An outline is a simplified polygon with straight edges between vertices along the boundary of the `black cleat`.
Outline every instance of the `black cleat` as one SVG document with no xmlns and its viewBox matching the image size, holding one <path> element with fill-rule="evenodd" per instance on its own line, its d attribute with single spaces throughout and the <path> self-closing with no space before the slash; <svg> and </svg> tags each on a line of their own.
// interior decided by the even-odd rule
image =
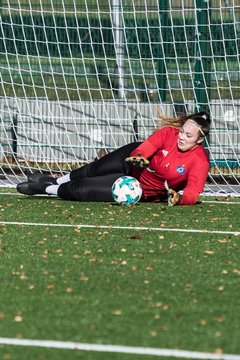
<svg viewBox="0 0 240 360">
<path fill-rule="evenodd" d="M 21 193 L 22 194 L 27 195 L 46 194 L 46 192 L 45 191 L 48 186 L 53 185 L 51 182 L 46 183 L 28 182 L 25 182 L 17 184 L 17 191 Z"/>
<path fill-rule="evenodd" d="M 29 174 L 28 177 L 28 181 L 32 183 L 46 183 L 57 184 L 57 179 L 53 177 L 46 174 L 43 174 L 39 172 L 34 172 L 36 173 Z"/>
</svg>

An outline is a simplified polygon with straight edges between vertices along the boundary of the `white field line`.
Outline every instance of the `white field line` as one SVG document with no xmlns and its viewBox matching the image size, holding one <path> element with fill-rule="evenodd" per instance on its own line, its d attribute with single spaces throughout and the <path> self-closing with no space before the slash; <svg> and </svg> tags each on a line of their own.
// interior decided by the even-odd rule
<svg viewBox="0 0 240 360">
<path fill-rule="evenodd" d="M 55 348 L 61 349 L 80 350 L 100 352 L 120 353 L 145 355 L 175 357 L 194 359 L 215 360 L 240 360 L 240 355 L 228 354 L 217 354 L 202 352 L 197 352 L 181 350 L 177 350 L 156 348 L 123 346 L 113 345 L 107 345 L 91 344 L 71 342 L 54 341 L 44 340 L 17 339 L 12 338 L 0 338 L 0 344 L 20 346 L 38 347 Z"/>
<path fill-rule="evenodd" d="M 236 205 L 240 205 L 240 201 L 228 201 L 227 198 L 224 202 L 224 200 L 201 200 L 201 203 L 206 203 L 221 204 Z M 26 195 L 22 195 L 22 194 L 15 192 L 17 193 L 10 193 L 0 192 L 0 197 L 1 195 L 14 196 L 21 196 L 26 197 Z M 38 197 L 49 198 L 49 195 L 37 195 Z M 53 195 L 50 197 L 55 198 L 57 197 Z"/>
<path fill-rule="evenodd" d="M 108 229 L 125 230 L 154 231 L 173 232 L 194 233 L 217 234 L 231 235 L 238 236 L 240 235 L 240 231 L 224 231 L 218 230 L 196 229 L 189 229 L 173 228 L 151 227 L 145 227 L 123 226 L 105 225 L 83 224 L 63 224 L 41 223 L 36 223 L 20 222 L 16 222 L 0 221 L 0 225 L 10 225 L 31 226 L 54 227 L 68 227 L 81 229 L 82 228 Z"/>
<path fill-rule="evenodd" d="M 232 201 L 226 201 L 228 200 L 224 201 L 210 200 L 202 200 L 202 203 L 206 203 L 207 205 L 207 203 L 220 204 L 227 204 L 236 205 L 240 205 L 240 202 L 234 201 L 236 202 Z"/>
</svg>

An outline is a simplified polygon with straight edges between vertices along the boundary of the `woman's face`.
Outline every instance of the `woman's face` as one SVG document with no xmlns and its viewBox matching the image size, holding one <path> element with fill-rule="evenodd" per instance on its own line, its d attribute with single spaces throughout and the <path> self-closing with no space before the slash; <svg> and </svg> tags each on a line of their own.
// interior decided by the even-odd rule
<svg viewBox="0 0 240 360">
<path fill-rule="evenodd" d="M 192 149 L 198 145 L 201 144 L 204 138 L 203 137 L 199 137 L 199 129 L 198 125 L 190 120 L 187 120 L 184 124 L 180 130 L 177 143 L 178 147 L 179 150 L 184 152 Z"/>
</svg>

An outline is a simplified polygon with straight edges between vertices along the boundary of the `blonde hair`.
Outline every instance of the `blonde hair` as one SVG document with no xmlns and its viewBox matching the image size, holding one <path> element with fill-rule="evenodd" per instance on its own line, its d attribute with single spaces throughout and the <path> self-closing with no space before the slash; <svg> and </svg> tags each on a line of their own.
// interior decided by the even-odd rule
<svg viewBox="0 0 240 360">
<path fill-rule="evenodd" d="M 193 122 L 198 126 L 200 135 L 202 137 L 204 137 L 208 135 L 210 128 L 210 117 L 208 113 L 203 111 L 204 112 L 200 112 L 189 115 L 184 114 L 173 118 L 168 117 L 160 112 L 159 113 L 159 119 L 160 117 L 159 124 L 159 128 L 165 127 L 167 126 L 171 126 L 175 128 L 181 128 L 183 125 L 187 120 L 191 120 Z"/>
<path fill-rule="evenodd" d="M 184 115 L 173 118 L 171 118 L 160 112 L 158 113 L 159 117 L 159 127 L 171 126 L 175 128 L 181 128 L 185 122 L 187 116 Z"/>
</svg>

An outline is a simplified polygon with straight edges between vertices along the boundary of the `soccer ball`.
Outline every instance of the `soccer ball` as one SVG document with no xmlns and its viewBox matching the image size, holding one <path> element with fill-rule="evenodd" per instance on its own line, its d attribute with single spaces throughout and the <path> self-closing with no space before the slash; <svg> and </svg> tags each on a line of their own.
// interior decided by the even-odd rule
<svg viewBox="0 0 240 360">
<path fill-rule="evenodd" d="M 112 194 L 113 198 L 118 204 L 125 205 L 132 205 L 138 202 L 140 199 L 142 195 L 142 189 L 140 184 L 138 180 L 133 177 L 129 176 L 122 176 L 116 180 L 112 186 Z"/>
</svg>

